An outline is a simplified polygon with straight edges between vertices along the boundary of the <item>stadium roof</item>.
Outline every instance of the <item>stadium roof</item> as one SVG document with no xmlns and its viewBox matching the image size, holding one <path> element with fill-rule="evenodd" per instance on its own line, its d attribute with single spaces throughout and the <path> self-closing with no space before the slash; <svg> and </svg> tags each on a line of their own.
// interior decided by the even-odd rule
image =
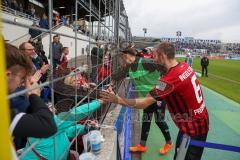
<svg viewBox="0 0 240 160">
<path fill-rule="evenodd" d="M 113 0 L 101 0 L 99 5 L 99 1 L 97 0 L 92 0 L 92 4 L 93 4 L 92 8 L 92 12 L 93 16 L 92 17 L 92 21 L 97 21 L 98 19 L 99 7 L 100 6 L 101 17 L 108 16 L 110 12 L 110 14 L 112 14 L 112 10 Z M 60 14 L 64 15 L 68 15 L 75 14 L 75 0 L 53 0 L 53 6 L 54 10 L 58 11 Z M 78 12 L 78 18 L 84 18 L 85 15 L 89 15 L 90 4 L 90 0 L 79 0 L 79 4 L 80 3 L 82 4 L 77 7 L 79 7 Z M 46 10 L 48 10 L 48 0 L 37 0 L 40 2 L 46 7 Z M 123 3 L 121 1 L 121 9 L 124 9 Z M 106 16 L 105 13 L 105 1 L 106 3 Z"/>
</svg>

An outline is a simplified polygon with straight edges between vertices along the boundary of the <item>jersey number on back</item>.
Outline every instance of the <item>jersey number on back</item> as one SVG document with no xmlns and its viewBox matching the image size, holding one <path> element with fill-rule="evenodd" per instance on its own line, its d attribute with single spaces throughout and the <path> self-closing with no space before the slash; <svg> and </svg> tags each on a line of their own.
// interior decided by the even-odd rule
<svg viewBox="0 0 240 160">
<path fill-rule="evenodd" d="M 201 89 L 200 85 L 196 83 L 196 79 L 197 79 L 196 75 L 194 74 L 191 79 L 191 80 L 194 90 L 197 101 L 199 104 L 201 103 L 203 98 L 202 97 Z"/>
</svg>

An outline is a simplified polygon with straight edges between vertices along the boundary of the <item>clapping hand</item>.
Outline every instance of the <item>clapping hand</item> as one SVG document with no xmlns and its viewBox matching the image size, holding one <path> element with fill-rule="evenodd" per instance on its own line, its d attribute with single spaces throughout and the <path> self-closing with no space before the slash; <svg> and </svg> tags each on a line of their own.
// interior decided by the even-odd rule
<svg viewBox="0 0 240 160">
<path fill-rule="evenodd" d="M 50 65 L 49 64 L 45 64 L 43 65 L 42 65 L 41 69 L 40 69 L 42 74 L 45 74 L 50 67 Z"/>
</svg>

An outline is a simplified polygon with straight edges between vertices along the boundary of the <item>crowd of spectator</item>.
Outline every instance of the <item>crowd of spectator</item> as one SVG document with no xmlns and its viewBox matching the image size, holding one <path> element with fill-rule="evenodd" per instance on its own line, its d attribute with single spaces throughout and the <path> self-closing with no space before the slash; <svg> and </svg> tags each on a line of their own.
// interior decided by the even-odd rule
<svg viewBox="0 0 240 160">
<path fill-rule="evenodd" d="M 27 17 L 27 18 L 34 19 L 38 18 L 38 15 L 37 17 L 36 12 L 34 6 L 29 4 L 30 3 L 26 3 L 22 4 L 21 2 L 17 2 L 17 0 L 13 0 L 7 1 L 9 0 L 3 0 L 2 2 L 2 6 L 12 9 L 13 11 L 17 11 L 23 13 L 25 13 Z M 16 12 L 15 13 L 16 15 Z"/>
<path fill-rule="evenodd" d="M 221 43 L 217 44 L 206 43 L 192 42 L 194 43 L 179 42 L 175 42 L 176 50 L 180 51 L 189 50 L 194 51 L 192 52 L 197 52 L 199 50 L 206 50 L 207 53 L 223 53 L 227 52 L 231 53 L 240 54 L 240 43 L 229 43 L 225 44 Z"/>
<path fill-rule="evenodd" d="M 49 18 L 47 14 L 45 13 L 36 13 L 36 11 L 34 5 L 27 3 L 22 4 L 21 2 L 17 2 L 17 0 L 3 0 L 1 5 L 8 8 L 3 9 L 16 15 L 20 15 L 30 19 L 33 21 L 32 27 L 36 27 L 34 28 L 29 29 L 29 35 L 30 33 L 32 39 L 35 40 L 36 36 L 37 37 L 44 32 L 41 31 L 37 29 L 40 28 L 45 29 L 49 29 Z M 69 16 L 65 15 L 61 15 L 58 13 L 53 13 L 53 17 L 52 24 L 53 27 L 57 26 L 61 24 L 62 25 L 71 27 L 75 32 L 75 29 L 80 33 L 86 34 L 88 36 L 92 36 L 94 35 L 90 35 L 90 31 L 87 28 L 84 18 L 81 18 L 75 22 L 71 21 Z"/>
<path fill-rule="evenodd" d="M 96 43 L 96 47 L 92 47 L 92 64 L 95 69 L 94 69 L 92 74 L 89 73 L 88 66 L 82 66 L 86 69 L 74 68 L 70 68 L 68 64 L 69 47 L 61 45 L 59 34 L 53 37 L 52 48 L 53 62 L 50 61 L 50 57 L 46 57 L 43 47 L 41 36 L 38 37 L 36 42 L 31 39 L 27 42 L 23 42 L 18 48 L 6 43 L 5 45 L 7 58 L 7 73 L 9 85 L 9 94 L 14 93 L 28 89 L 46 82 L 50 78 L 49 74 L 50 65 L 53 65 L 54 78 L 61 76 L 65 76 L 72 73 L 76 73 L 76 76 L 72 76 L 66 77 L 61 85 L 56 86 L 62 88 L 64 84 L 73 87 L 71 88 L 77 87 L 77 90 L 95 87 L 111 74 L 110 67 L 110 61 L 112 52 L 112 48 L 110 44 L 105 47 L 98 42 Z M 67 159 L 69 152 L 68 146 L 70 142 L 69 138 L 73 138 L 75 135 L 75 130 L 72 129 L 77 125 L 80 134 L 85 134 L 87 131 L 84 124 L 78 124 L 73 120 L 59 124 L 58 123 L 62 117 L 55 114 L 56 112 L 55 104 L 59 103 L 57 97 L 51 97 L 49 86 L 45 86 L 45 87 L 33 90 L 19 96 L 10 99 L 10 105 L 12 120 L 12 133 L 14 137 L 14 143 L 16 150 L 24 149 L 18 152 L 20 153 L 26 149 L 39 138 L 45 139 L 33 148 L 23 159 L 34 159 L 38 158 L 43 159 L 50 159 L 54 156 L 50 146 L 53 147 L 52 143 L 54 142 L 52 135 L 57 132 L 57 137 L 62 143 L 61 147 L 62 151 L 57 153 L 59 159 L 64 150 L 66 152 L 63 159 Z M 76 119 L 79 121 L 83 119 L 88 115 L 98 109 L 103 102 L 98 99 L 87 105 L 78 106 L 80 112 L 75 114 L 81 114 L 82 115 Z M 51 104 L 51 98 L 54 98 L 54 104 Z M 39 35 L 33 35 L 33 39 Z M 60 91 L 64 94 L 64 89 Z M 96 122 L 91 125 L 96 125 Z M 13 83 L 16 85 L 11 86 Z M 48 92 L 45 92 L 47 88 Z M 82 95 L 83 98 L 86 95 Z M 43 144 L 46 147 L 42 147 Z M 89 76 L 94 78 L 89 78 Z"/>
<path fill-rule="evenodd" d="M 226 46 L 226 51 L 237 54 L 240 54 L 240 43 L 227 43 Z"/>
<path fill-rule="evenodd" d="M 25 18 L 28 18 L 34 21 L 32 26 L 37 28 L 39 27 L 45 29 L 49 29 L 49 21 L 48 17 L 46 13 L 38 13 L 37 15 L 34 5 L 27 3 L 22 4 L 21 2 L 17 2 L 17 0 L 13 0 L 7 1 L 9 0 L 3 0 L 1 5 L 8 8 L 3 9 L 6 11 L 13 12 L 13 14 L 16 14 L 21 13 L 25 14 Z M 70 26 L 70 18 L 69 16 L 61 15 L 58 13 L 54 13 L 53 16 L 53 20 L 52 22 L 53 26 L 56 26 L 60 24 L 68 26 Z M 36 29 L 29 29 L 29 33 L 33 39 L 42 33 L 40 31 Z M 9 9 L 10 7 L 10 11 Z"/>
<path fill-rule="evenodd" d="M 211 53 L 219 53 L 221 48 L 221 44 L 215 44 L 201 43 L 195 42 L 191 43 L 181 42 L 175 42 L 176 51 L 177 50 L 182 50 L 186 49 L 193 50 L 193 51 L 198 49 L 202 49 L 206 50 Z"/>
</svg>

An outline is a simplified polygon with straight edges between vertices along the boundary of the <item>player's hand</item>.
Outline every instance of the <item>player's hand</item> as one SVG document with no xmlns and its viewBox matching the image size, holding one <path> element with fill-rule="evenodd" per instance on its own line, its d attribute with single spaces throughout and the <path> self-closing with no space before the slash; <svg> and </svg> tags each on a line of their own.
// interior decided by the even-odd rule
<svg viewBox="0 0 240 160">
<path fill-rule="evenodd" d="M 100 95 L 101 99 L 107 102 L 116 103 L 118 103 L 118 96 L 116 95 L 115 94 L 113 91 L 109 92 L 109 91 L 104 90 L 100 92 Z"/>
</svg>

